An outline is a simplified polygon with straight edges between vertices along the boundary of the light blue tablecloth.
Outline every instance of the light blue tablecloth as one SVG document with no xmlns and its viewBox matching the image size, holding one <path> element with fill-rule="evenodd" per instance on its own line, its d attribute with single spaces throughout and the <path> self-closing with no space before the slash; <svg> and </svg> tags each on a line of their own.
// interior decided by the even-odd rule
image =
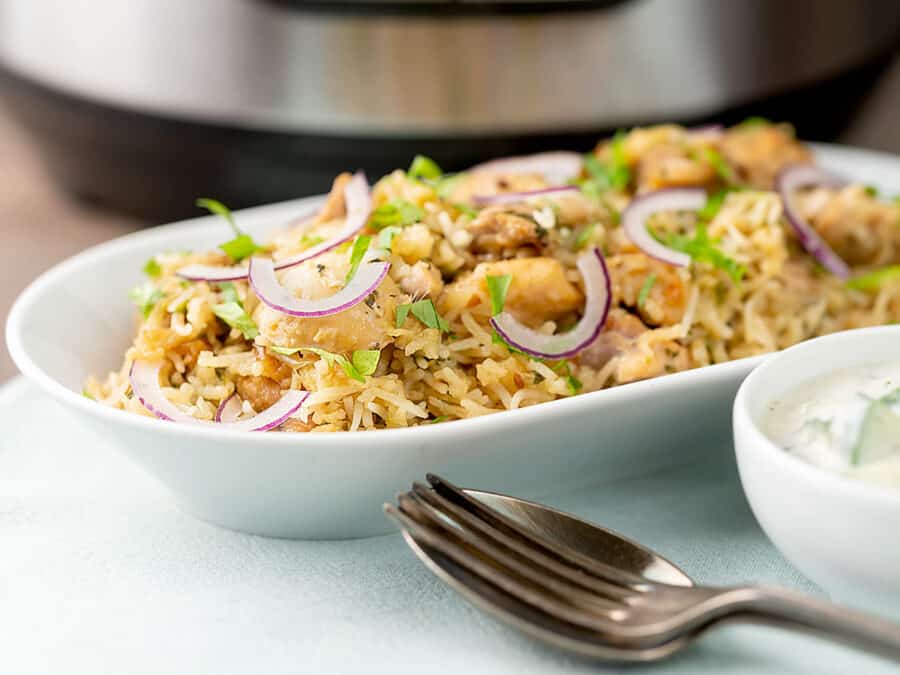
<svg viewBox="0 0 900 675">
<path fill-rule="evenodd" d="M 528 674 L 595 672 L 709 673 L 718 675 L 772 673 L 850 674 L 899 672 L 898 666 L 807 637 L 751 626 L 721 628 L 684 655 L 656 666 L 623 668 L 588 663 L 545 649 L 479 613 L 442 585 L 415 559 L 398 535 L 346 542 L 301 542 L 265 539 L 217 529 L 178 512 L 155 483 L 95 437 L 82 432 L 73 418 L 23 382 L 13 382 L 0 393 L 0 637 L 0 672 L 18 675 L 129 673 L 133 675 L 339 673 L 398 673 L 430 665 L 431 672 Z M 701 463 L 546 500 L 554 505 L 619 530 L 659 550 L 701 582 L 722 584 L 747 581 L 781 584 L 815 593 L 816 589 L 785 562 L 762 535 L 743 499 L 727 442 Z"/>
</svg>

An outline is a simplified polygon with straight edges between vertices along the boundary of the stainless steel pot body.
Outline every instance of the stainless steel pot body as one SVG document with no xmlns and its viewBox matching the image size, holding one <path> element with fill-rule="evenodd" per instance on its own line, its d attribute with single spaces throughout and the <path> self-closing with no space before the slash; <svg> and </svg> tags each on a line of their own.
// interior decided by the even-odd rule
<svg viewBox="0 0 900 675">
<path fill-rule="evenodd" d="M 0 0 L 0 65 L 13 74 L 92 101 L 167 118 L 281 132 L 371 137 L 555 133 L 609 128 L 651 120 L 699 118 L 835 75 L 864 63 L 898 37 L 900 3 L 881 0 L 634 0 L 592 10 L 506 15 L 415 11 L 402 13 L 308 10 L 255 0 Z"/>
</svg>

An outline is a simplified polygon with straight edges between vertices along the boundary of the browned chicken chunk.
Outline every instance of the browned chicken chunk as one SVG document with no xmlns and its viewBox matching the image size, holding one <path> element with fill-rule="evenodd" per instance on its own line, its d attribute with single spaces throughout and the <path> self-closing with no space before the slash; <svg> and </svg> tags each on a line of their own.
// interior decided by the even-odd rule
<svg viewBox="0 0 900 675">
<path fill-rule="evenodd" d="M 740 180 L 760 189 L 772 189 L 776 175 L 786 165 L 796 163 L 808 163 L 812 161 L 812 154 L 794 136 L 790 127 L 785 125 L 755 124 L 735 127 L 727 132 L 721 143 L 721 153 L 728 163 L 735 169 Z"/>
</svg>

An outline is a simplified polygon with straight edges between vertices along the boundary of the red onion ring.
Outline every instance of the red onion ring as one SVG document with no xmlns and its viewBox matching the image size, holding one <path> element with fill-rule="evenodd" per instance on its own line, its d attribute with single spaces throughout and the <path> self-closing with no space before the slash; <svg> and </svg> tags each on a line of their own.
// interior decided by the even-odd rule
<svg viewBox="0 0 900 675">
<path fill-rule="evenodd" d="M 654 191 L 634 198 L 622 213 L 621 220 L 624 231 L 630 240 L 647 255 L 664 262 L 681 267 L 689 266 L 691 258 L 688 254 L 674 250 L 657 241 L 647 230 L 646 223 L 649 217 L 658 212 L 667 211 L 698 210 L 703 207 L 707 199 L 705 190 L 698 188 L 674 188 Z"/>
<path fill-rule="evenodd" d="M 363 257 L 357 273 L 345 287 L 328 297 L 316 300 L 307 300 L 296 297 L 294 292 L 280 284 L 277 278 L 273 261 L 265 258 L 251 258 L 249 277 L 251 287 L 262 302 L 276 311 L 292 316 L 312 318 L 329 316 L 346 310 L 361 302 L 379 286 L 386 275 L 390 266 L 385 260 L 389 257 L 387 253 L 378 249 L 369 249 Z"/>
<path fill-rule="evenodd" d="M 599 249 L 595 248 L 579 256 L 577 265 L 583 277 L 585 290 L 585 313 L 579 322 L 570 332 L 554 335 L 542 334 L 522 324 L 509 313 L 505 311 L 490 319 L 491 324 L 500 336 L 511 346 L 537 358 L 554 360 L 571 357 L 589 346 L 597 337 L 604 325 L 609 312 L 612 295 L 610 276 L 604 259 Z"/>
<path fill-rule="evenodd" d="M 364 173 L 360 171 L 355 174 L 345 187 L 344 193 L 347 213 L 344 226 L 331 238 L 297 254 L 279 261 L 275 265 L 276 270 L 286 269 L 318 256 L 337 247 L 352 238 L 366 226 L 371 210 L 371 198 L 368 183 Z M 205 265 L 190 265 L 180 269 L 177 273 L 180 277 L 192 281 L 222 282 L 246 279 L 249 274 L 249 268 L 243 266 L 221 267 Z"/>
<path fill-rule="evenodd" d="M 521 192 L 509 192 L 490 195 L 475 195 L 471 198 L 474 204 L 483 206 L 513 203 L 521 202 L 535 197 L 552 196 L 559 194 L 574 193 L 580 192 L 580 188 L 573 185 L 568 185 Z"/>
<path fill-rule="evenodd" d="M 499 173 L 506 174 L 541 174 L 548 178 L 560 183 L 564 183 L 576 177 L 581 173 L 583 161 L 582 157 L 579 153 L 564 151 L 554 151 L 522 156 L 497 159 L 476 165 L 470 168 L 469 172 Z"/>
<path fill-rule="evenodd" d="M 725 131 L 723 124 L 709 124 L 686 129 L 686 133 L 689 139 L 693 141 L 708 142 L 714 142 L 720 140 L 724 137 Z"/>
<path fill-rule="evenodd" d="M 148 411 L 163 420 L 235 431 L 265 431 L 278 427 L 298 411 L 309 395 L 308 391 L 290 390 L 283 393 L 281 399 L 267 409 L 252 417 L 238 421 L 226 422 L 218 422 L 199 420 L 181 410 L 166 398 L 159 383 L 159 375 L 161 364 L 138 360 L 133 362 L 130 372 L 130 382 L 134 395 Z"/>
<path fill-rule="evenodd" d="M 775 180 L 775 187 L 782 199 L 786 218 L 796 233 L 801 244 L 822 266 L 841 279 L 847 279 L 850 275 L 850 268 L 807 221 L 799 214 L 793 203 L 793 196 L 796 191 L 803 188 L 819 186 L 840 188 L 846 185 L 845 181 L 813 165 L 798 164 L 787 166 L 780 171 Z"/>
<path fill-rule="evenodd" d="M 242 409 L 242 404 L 235 391 L 221 402 L 216 411 L 214 419 L 216 423 L 227 422 L 234 422 L 239 416 Z"/>
</svg>

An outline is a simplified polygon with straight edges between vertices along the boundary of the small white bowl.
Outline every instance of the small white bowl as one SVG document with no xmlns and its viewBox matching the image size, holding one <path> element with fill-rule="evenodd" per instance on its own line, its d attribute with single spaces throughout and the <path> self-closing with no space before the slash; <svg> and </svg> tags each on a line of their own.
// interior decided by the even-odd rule
<svg viewBox="0 0 900 675">
<path fill-rule="evenodd" d="M 900 326 L 885 326 L 838 333 L 796 345 L 767 360 L 745 379 L 735 400 L 733 418 L 735 445 L 741 481 L 752 509 L 764 531 L 790 562 L 839 600 L 900 616 L 900 492 L 850 479 L 808 463 L 784 451 L 760 429 L 770 406 L 799 384 L 842 368 L 900 360 Z"/>
</svg>

